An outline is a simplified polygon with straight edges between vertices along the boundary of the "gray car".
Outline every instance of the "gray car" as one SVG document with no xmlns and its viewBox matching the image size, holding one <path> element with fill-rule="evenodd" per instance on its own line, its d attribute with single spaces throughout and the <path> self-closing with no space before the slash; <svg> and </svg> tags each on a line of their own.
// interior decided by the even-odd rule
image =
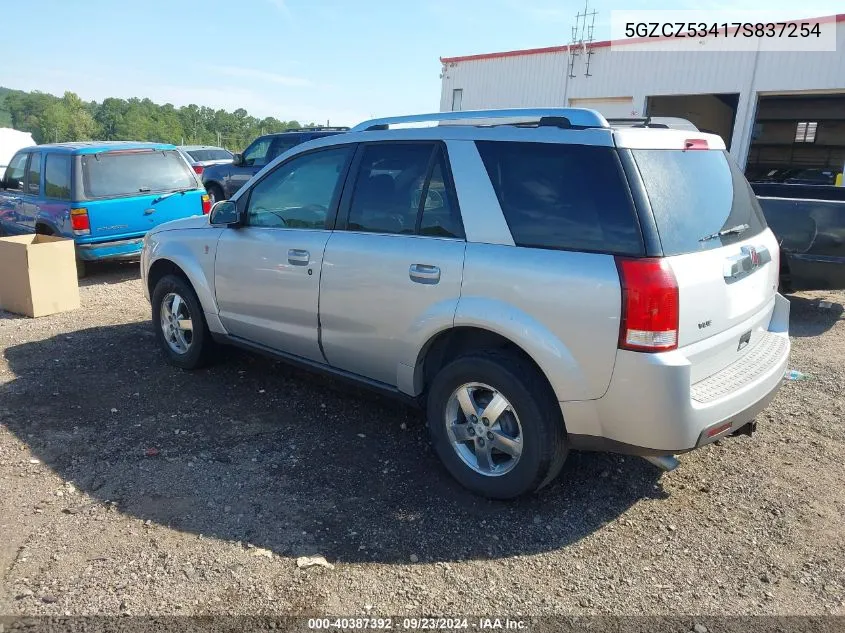
<svg viewBox="0 0 845 633">
<path fill-rule="evenodd" d="M 233 153 L 221 147 L 201 145 L 186 145 L 176 147 L 189 162 L 194 170 L 198 175 L 202 175 L 206 168 L 216 165 L 220 165 L 231 164 L 234 157 Z"/>
<path fill-rule="evenodd" d="M 141 269 L 159 342 L 170 363 L 189 370 L 210 361 L 217 344 L 234 344 L 359 382 L 425 406 L 433 446 L 450 473 L 466 487 L 490 498 L 510 498 L 536 490 L 556 478 L 570 449 L 607 450 L 643 456 L 667 470 L 678 464 L 673 456 L 737 433 L 751 433 L 754 416 L 767 405 L 781 383 L 789 355 L 789 304 L 778 292 L 778 245 L 745 178 L 717 136 L 642 122 L 609 124 L 599 113 L 579 108 L 448 113 L 368 121 L 345 134 L 312 141 L 289 150 L 261 170 L 230 200 L 216 203 L 210 215 L 159 225 L 146 236 Z M 393 129 L 396 124 L 438 122 L 436 126 Z"/>
</svg>

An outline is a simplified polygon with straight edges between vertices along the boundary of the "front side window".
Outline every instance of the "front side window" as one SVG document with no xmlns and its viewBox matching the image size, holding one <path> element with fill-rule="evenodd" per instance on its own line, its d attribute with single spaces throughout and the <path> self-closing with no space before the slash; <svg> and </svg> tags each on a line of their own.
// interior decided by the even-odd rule
<svg viewBox="0 0 845 633">
<path fill-rule="evenodd" d="M 279 156 L 299 144 L 300 144 L 300 141 L 294 138 L 276 138 L 271 144 L 267 154 L 266 163 L 267 165 Z"/>
<path fill-rule="evenodd" d="M 272 139 L 266 138 L 258 140 L 245 150 L 243 157 L 244 157 L 244 166 L 265 166 L 268 162 L 268 153 Z"/>
<path fill-rule="evenodd" d="M 32 195 L 40 195 L 41 161 L 41 153 L 32 153 L 30 156 L 30 161 L 27 168 L 26 177 L 26 192 Z"/>
<path fill-rule="evenodd" d="M 23 192 L 28 154 L 24 153 L 19 153 L 13 157 L 9 165 L 6 170 L 5 177 L 5 184 L 8 190 Z"/>
<path fill-rule="evenodd" d="M 45 193 L 46 197 L 62 200 L 71 200 L 71 154 L 47 154 L 45 161 Z"/>
<path fill-rule="evenodd" d="M 337 147 L 306 154 L 292 159 L 281 165 L 260 181 L 251 191 L 247 209 L 247 224 L 255 227 L 318 229 L 326 228 L 327 219 L 339 193 L 341 180 L 352 150 L 348 147 Z"/>
</svg>

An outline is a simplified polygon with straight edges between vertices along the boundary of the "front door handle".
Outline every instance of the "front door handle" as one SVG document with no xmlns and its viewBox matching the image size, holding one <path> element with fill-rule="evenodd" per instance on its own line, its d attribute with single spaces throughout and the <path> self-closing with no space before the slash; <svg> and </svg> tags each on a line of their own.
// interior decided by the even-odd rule
<svg viewBox="0 0 845 633">
<path fill-rule="evenodd" d="M 298 266 L 307 266 L 310 260 L 310 255 L 307 250 L 295 249 L 288 249 L 288 262 L 293 265 Z"/>
<path fill-rule="evenodd" d="M 440 271 L 439 267 L 425 264 L 414 264 L 410 266 L 409 273 L 410 279 L 414 282 L 424 284 L 437 284 L 440 279 Z"/>
</svg>

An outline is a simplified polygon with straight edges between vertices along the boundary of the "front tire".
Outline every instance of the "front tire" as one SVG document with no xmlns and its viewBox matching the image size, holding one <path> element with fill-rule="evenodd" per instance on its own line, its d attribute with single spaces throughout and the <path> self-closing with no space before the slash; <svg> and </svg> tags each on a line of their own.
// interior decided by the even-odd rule
<svg viewBox="0 0 845 633">
<path fill-rule="evenodd" d="M 502 352 L 486 352 L 460 357 L 439 371 L 431 385 L 427 401 L 428 426 L 435 450 L 449 472 L 463 486 L 480 495 L 496 499 L 510 499 L 536 491 L 554 479 L 560 471 L 568 451 L 565 429 L 558 403 L 544 377 L 533 365 L 518 355 Z"/>
<path fill-rule="evenodd" d="M 174 275 L 167 275 L 157 282 L 151 298 L 152 308 L 152 319 L 157 339 L 168 360 L 174 366 L 188 370 L 196 369 L 208 364 L 212 357 L 215 345 L 207 326 L 201 304 L 189 283 L 182 278 Z"/>
</svg>

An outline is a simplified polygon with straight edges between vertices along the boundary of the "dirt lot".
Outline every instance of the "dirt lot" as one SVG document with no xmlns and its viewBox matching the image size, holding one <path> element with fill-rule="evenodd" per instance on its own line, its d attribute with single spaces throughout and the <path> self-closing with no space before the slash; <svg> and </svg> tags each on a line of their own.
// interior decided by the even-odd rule
<svg viewBox="0 0 845 633">
<path fill-rule="evenodd" d="M 507 504 L 475 499 L 452 482 L 429 449 L 421 415 L 394 403 L 260 358 L 236 353 L 208 370 L 188 374 L 167 366 L 156 347 L 135 266 L 95 270 L 82 289 L 82 310 L 35 320 L 0 313 L 0 613 L 11 614 L 447 614 L 845 614 L 845 344 L 844 293 L 808 293 L 792 296 L 793 366 L 813 378 L 785 384 L 774 403 L 761 415 L 758 435 L 728 440 L 681 458 L 681 468 L 663 476 L 643 460 L 603 454 L 572 454 L 557 482 L 534 498 Z M 336 567 L 297 569 L 297 555 L 321 554 Z M 832 310 L 818 307 L 819 297 L 834 301 Z"/>
</svg>

